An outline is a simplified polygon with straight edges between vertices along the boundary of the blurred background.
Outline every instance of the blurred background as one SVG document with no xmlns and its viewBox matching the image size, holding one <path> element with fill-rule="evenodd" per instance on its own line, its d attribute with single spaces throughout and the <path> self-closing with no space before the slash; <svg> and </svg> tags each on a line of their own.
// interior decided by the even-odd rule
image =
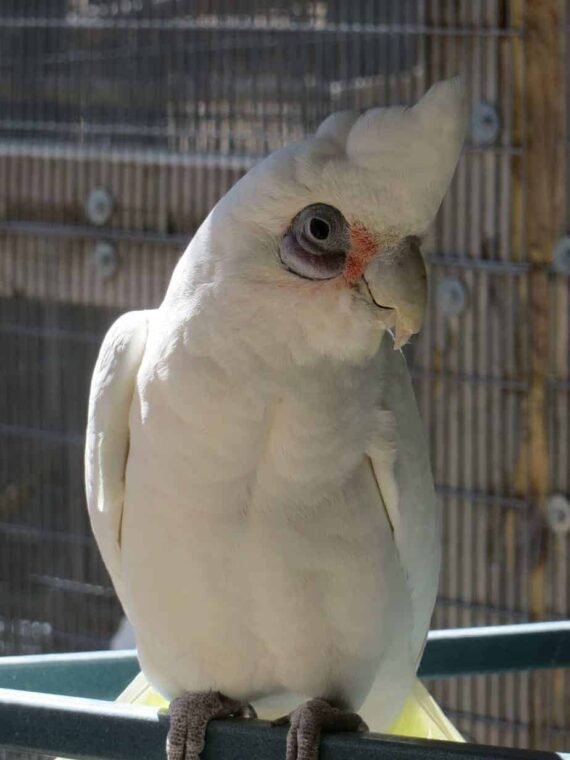
<svg viewBox="0 0 570 760">
<path fill-rule="evenodd" d="M 90 375 L 103 334 L 118 313 L 159 304 L 177 258 L 212 205 L 261 155 L 310 131 L 333 110 L 412 102 L 434 81 L 459 73 L 464 77 L 471 111 L 468 143 L 449 194 L 425 247 L 432 284 L 427 326 L 408 352 L 419 402 L 429 435 L 435 475 L 444 510 L 444 564 L 434 628 L 562 619 L 570 615 L 570 379 L 569 375 L 570 255 L 568 200 L 565 53 L 568 17 L 565 0 L 349 0 L 2 0 L 0 7 L 0 655 L 108 648 L 122 615 L 91 536 L 84 501 L 82 449 Z M 429 685 L 460 731 L 484 743 L 561 748 L 570 746 L 570 671 L 460 678 Z"/>
</svg>

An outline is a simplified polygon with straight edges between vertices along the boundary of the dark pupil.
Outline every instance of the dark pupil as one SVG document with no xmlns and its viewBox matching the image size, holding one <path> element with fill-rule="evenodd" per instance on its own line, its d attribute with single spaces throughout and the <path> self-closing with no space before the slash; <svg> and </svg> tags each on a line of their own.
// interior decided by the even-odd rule
<svg viewBox="0 0 570 760">
<path fill-rule="evenodd" d="M 311 219 L 309 226 L 309 230 L 312 236 L 316 239 L 321 240 L 325 240 L 329 236 L 330 228 L 328 223 L 322 219 L 317 217 Z"/>
</svg>

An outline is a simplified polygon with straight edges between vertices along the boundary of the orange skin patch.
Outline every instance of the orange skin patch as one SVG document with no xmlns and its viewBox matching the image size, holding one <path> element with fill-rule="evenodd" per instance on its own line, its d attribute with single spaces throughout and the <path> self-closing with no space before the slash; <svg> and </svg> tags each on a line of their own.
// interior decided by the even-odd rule
<svg viewBox="0 0 570 760">
<path fill-rule="evenodd" d="M 347 284 L 352 285 L 359 281 L 363 274 L 369 261 L 378 253 L 378 246 L 377 242 L 371 233 L 364 227 L 357 223 L 350 226 L 351 240 L 351 249 L 346 262 L 343 277 Z"/>
</svg>

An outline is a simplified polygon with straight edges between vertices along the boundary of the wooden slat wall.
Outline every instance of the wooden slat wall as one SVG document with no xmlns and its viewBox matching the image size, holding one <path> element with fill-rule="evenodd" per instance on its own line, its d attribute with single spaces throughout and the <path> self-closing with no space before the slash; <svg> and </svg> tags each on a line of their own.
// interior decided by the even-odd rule
<svg viewBox="0 0 570 760">
<path fill-rule="evenodd" d="M 517 474 L 528 475 L 531 462 L 521 471 L 520 459 L 527 423 L 527 401 L 533 375 L 530 348 L 541 304 L 531 296 L 535 275 L 511 265 L 533 263 L 527 247 L 526 225 L 530 216 L 542 225 L 546 217 L 539 207 L 559 198 L 561 182 L 551 175 L 547 192 L 543 183 L 535 187 L 541 203 L 528 192 L 533 179 L 527 132 L 531 101 L 526 96 L 525 60 L 538 63 L 521 31 L 531 15 L 537 21 L 546 10 L 546 23 L 559 32 L 547 52 L 555 58 L 564 26 L 561 3 L 531 4 L 517 1 L 505 3 L 477 2 L 427 3 L 429 25 L 472 28 L 473 35 L 429 38 L 427 56 L 428 82 L 459 72 L 465 80 L 472 105 L 485 101 L 495 106 L 503 123 L 499 143 L 488 150 L 467 149 L 440 215 L 432 244 L 436 250 L 459 256 L 461 267 L 432 266 L 432 299 L 429 322 L 417 348 L 418 396 L 430 435 L 436 481 L 443 487 L 445 549 L 440 598 L 434 621 L 437 627 L 516 622 L 532 616 L 529 581 L 538 546 L 537 537 L 549 533 L 544 517 L 544 496 L 532 491 L 526 478 L 521 489 Z M 459 679 L 434 685 L 434 691 L 465 733 L 485 742 L 564 748 L 570 735 L 569 674 L 560 673 L 530 678 L 524 674 Z M 542 370 L 549 383 L 545 410 L 550 418 L 549 466 L 556 467 L 556 479 L 543 482 L 543 489 L 568 493 L 568 381 L 568 278 L 551 277 L 551 356 L 543 354 Z M 569 615 L 568 536 L 548 540 L 543 579 L 544 596 L 541 617 Z M 468 295 L 468 308 L 458 317 L 445 317 L 436 300 L 437 285 L 445 277 L 461 278 Z M 550 98 L 554 114 L 562 101 L 559 74 L 551 70 L 549 86 L 541 95 Z M 535 124 L 545 119 L 551 128 L 554 116 L 536 103 Z M 551 224 L 546 254 L 551 253 L 553 236 L 563 234 L 564 222 L 559 216 L 556 231 Z M 516 32 L 500 36 L 484 32 L 503 28 Z M 492 263 L 497 271 L 479 269 L 479 265 Z M 563 167 L 563 156 L 558 152 L 558 166 Z"/>
<path fill-rule="evenodd" d="M 165 158 L 119 153 L 110 156 L 92 151 L 45 149 L 16 150 L 9 145 L 0 147 L 0 210 L 3 218 L 12 222 L 21 221 L 71 225 L 90 226 L 84 205 L 93 188 L 105 187 L 115 199 L 115 208 L 106 228 L 144 234 L 148 232 L 190 237 L 216 201 L 250 165 L 243 162 L 169 157 Z M 182 252 L 180 245 L 118 241 L 119 269 L 111 279 L 100 279 L 93 266 L 92 253 L 96 241 L 9 233 L 0 231 L 0 296 L 13 295 L 64 302 L 90 304 L 128 309 L 159 304 L 175 263 Z M 107 240 L 102 230 L 100 240 Z"/>
</svg>

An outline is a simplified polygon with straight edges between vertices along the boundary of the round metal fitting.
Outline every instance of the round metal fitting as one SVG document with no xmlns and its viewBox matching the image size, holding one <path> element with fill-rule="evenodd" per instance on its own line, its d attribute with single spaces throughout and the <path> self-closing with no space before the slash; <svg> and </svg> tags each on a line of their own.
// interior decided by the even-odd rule
<svg viewBox="0 0 570 760">
<path fill-rule="evenodd" d="M 440 280 L 437 286 L 436 297 L 438 306 L 445 316 L 456 317 L 461 315 L 465 309 L 467 304 L 467 292 L 463 283 L 460 279 L 451 277 Z"/>
<path fill-rule="evenodd" d="M 119 258 L 115 248 L 111 243 L 101 241 L 94 246 L 92 254 L 92 260 L 95 271 L 100 278 L 107 279 L 113 277 L 117 270 L 119 265 Z"/>
<path fill-rule="evenodd" d="M 558 240 L 554 247 L 553 256 L 553 270 L 561 274 L 570 275 L 570 236 L 566 236 Z"/>
<path fill-rule="evenodd" d="M 549 527 L 555 534 L 567 534 L 570 530 L 570 502 L 566 496 L 562 494 L 552 494 L 548 499 L 546 505 L 546 514 Z"/>
<path fill-rule="evenodd" d="M 498 140 L 501 128 L 501 122 L 496 108 L 488 103 L 480 102 L 472 109 L 470 125 L 471 140 L 474 145 L 479 146 L 489 146 L 493 144 Z"/>
<path fill-rule="evenodd" d="M 114 206 L 114 200 L 112 195 L 104 188 L 95 188 L 90 193 L 85 204 L 85 208 L 88 220 L 93 224 L 99 226 L 103 225 L 108 222 L 112 214 Z"/>
</svg>

